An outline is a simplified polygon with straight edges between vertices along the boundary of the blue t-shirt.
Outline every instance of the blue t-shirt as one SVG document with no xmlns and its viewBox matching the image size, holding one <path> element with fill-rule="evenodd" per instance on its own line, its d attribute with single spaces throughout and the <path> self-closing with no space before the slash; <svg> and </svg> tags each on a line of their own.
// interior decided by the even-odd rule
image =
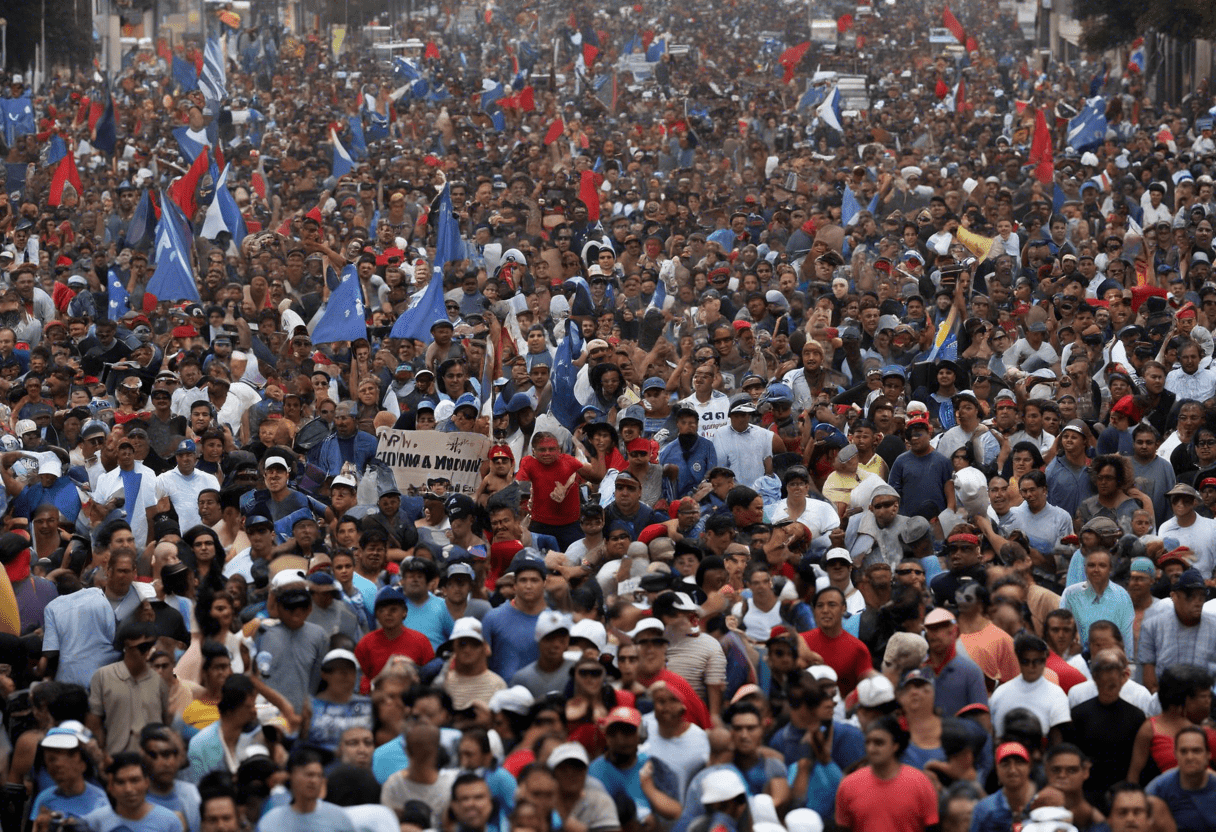
<svg viewBox="0 0 1216 832">
<path fill-rule="evenodd" d="M 14 516 L 29 518 L 37 507 L 45 503 L 54 504 L 68 522 L 74 524 L 81 508 L 79 494 L 75 485 L 69 477 L 62 476 L 48 489 L 39 482 L 28 485 L 12 503 Z"/>
<path fill-rule="evenodd" d="M 296 812 L 290 805 L 278 807 L 266 813 L 257 825 L 258 832 L 356 832 L 355 827 L 345 812 L 339 807 L 324 801 L 319 801 L 314 812 L 304 813 Z"/>
<path fill-rule="evenodd" d="M 121 816 L 108 806 L 91 813 L 83 819 L 84 824 L 93 832 L 154 832 L 182 832 L 182 824 L 178 816 L 169 810 L 154 804 L 143 818 L 137 821 L 128 819 Z"/>
<path fill-rule="evenodd" d="M 1179 830 L 1190 832 L 1205 832 L 1216 829 L 1216 778 L 1209 773 L 1204 787 L 1194 791 L 1184 789 L 1180 782 L 1178 770 L 1174 769 L 1155 778 L 1146 789 L 1147 794 L 1161 798 L 1167 804 Z"/>
<path fill-rule="evenodd" d="M 173 812 L 180 812 L 186 820 L 188 832 L 198 832 L 201 820 L 200 816 L 201 798 L 197 788 L 194 784 L 178 780 L 174 782 L 172 793 L 165 795 L 159 795 L 149 790 L 147 797 L 148 802 L 161 806 Z"/>
<path fill-rule="evenodd" d="M 511 679 L 519 669 L 537 660 L 539 653 L 538 641 L 535 637 L 535 628 L 539 615 L 527 615 L 519 611 L 513 603 L 509 602 L 487 612 L 482 621 L 483 635 L 492 652 L 488 664 L 489 669 L 504 679 Z"/>
<path fill-rule="evenodd" d="M 896 458 L 888 478 L 889 483 L 901 496 L 899 513 L 907 517 L 917 513 L 925 501 L 933 502 L 936 514 L 946 508 L 945 485 L 952 477 L 952 468 L 949 459 L 935 451 L 919 457 L 908 451 Z"/>
<path fill-rule="evenodd" d="M 99 809 L 108 808 L 110 804 L 106 792 L 97 786 L 86 782 L 84 791 L 80 795 L 66 796 L 59 792 L 58 787 L 53 786 L 42 791 L 36 796 L 31 809 L 30 819 L 35 820 L 44 806 L 51 811 L 62 813 L 65 817 L 82 818 Z"/>
<path fill-rule="evenodd" d="M 588 775 L 599 781 L 610 796 L 617 800 L 626 798 L 634 802 L 638 809 L 638 820 L 644 820 L 651 815 L 651 807 L 641 787 L 640 778 L 640 771 L 649 758 L 648 754 L 639 751 L 634 764 L 627 769 L 623 770 L 612 764 L 603 756 L 597 758 L 590 764 Z M 667 794 L 676 794 L 678 790 L 678 781 L 673 772 L 661 760 L 653 759 L 654 781 L 657 788 Z"/>
<path fill-rule="evenodd" d="M 437 650 L 440 645 L 447 641 L 451 634 L 454 623 L 443 599 L 428 594 L 427 601 L 422 604 L 417 604 L 407 599 L 408 610 L 406 623 L 408 627 L 424 634 L 431 643 L 432 647 Z"/>
</svg>

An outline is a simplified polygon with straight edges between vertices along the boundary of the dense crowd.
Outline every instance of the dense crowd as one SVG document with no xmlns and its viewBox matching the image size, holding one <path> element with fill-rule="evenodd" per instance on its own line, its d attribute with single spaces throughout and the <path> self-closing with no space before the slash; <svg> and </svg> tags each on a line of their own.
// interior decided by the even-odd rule
<svg viewBox="0 0 1216 832">
<path fill-rule="evenodd" d="M 64 74 L 33 93 L 14 75 L 4 101 L 7 184 L 0 196 L 0 676 L 4 830 L 104 832 L 424 832 L 915 832 L 1165 832 L 1216 829 L 1216 388 L 1212 97 L 1205 79 L 1178 102 L 1147 97 L 1143 61 L 1044 63 L 997 3 L 976 2 L 953 18 L 932 3 L 847 7 L 835 49 L 807 46 L 802 7 L 767 1 L 702 9 L 488 6 L 415 15 L 390 29 L 405 47 L 375 50 L 356 26 L 343 42 L 217 11 L 204 44 L 138 43 L 106 81 Z M 864 75 L 866 101 L 840 103 L 847 73 Z M 925 41 L 944 16 L 963 47 Z M 447 449 L 418 463 L 403 446 Z"/>
</svg>

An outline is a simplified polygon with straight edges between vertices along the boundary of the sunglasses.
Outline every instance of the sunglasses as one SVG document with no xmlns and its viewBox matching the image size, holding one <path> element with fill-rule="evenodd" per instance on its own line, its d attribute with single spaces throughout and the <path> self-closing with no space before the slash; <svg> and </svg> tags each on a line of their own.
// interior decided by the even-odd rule
<svg viewBox="0 0 1216 832">
<path fill-rule="evenodd" d="M 900 576 L 913 575 L 924 575 L 926 574 L 924 570 L 911 568 L 906 568 L 904 569 L 896 569 L 895 574 Z"/>
<path fill-rule="evenodd" d="M 155 646 L 155 640 L 130 645 L 130 649 L 134 649 L 145 654 L 151 651 Z"/>
<path fill-rule="evenodd" d="M 598 678 L 604 676 L 604 670 L 597 668 L 582 668 L 577 671 L 578 676 L 586 678 Z"/>
</svg>

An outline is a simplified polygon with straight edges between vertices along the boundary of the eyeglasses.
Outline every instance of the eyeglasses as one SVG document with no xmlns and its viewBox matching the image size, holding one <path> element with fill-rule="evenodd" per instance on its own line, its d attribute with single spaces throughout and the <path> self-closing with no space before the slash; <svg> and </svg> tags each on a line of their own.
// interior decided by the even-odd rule
<svg viewBox="0 0 1216 832">
<path fill-rule="evenodd" d="M 903 569 L 896 569 L 895 574 L 899 576 L 914 575 L 926 575 L 925 571 L 921 569 L 909 568 L 905 568 Z"/>
<path fill-rule="evenodd" d="M 143 653 L 149 653 L 155 646 L 156 642 L 153 640 L 131 645 L 130 644 L 129 649 L 133 649 Z"/>
<path fill-rule="evenodd" d="M 898 501 L 883 501 L 885 502 L 871 504 L 873 509 L 887 509 L 892 508 L 898 505 Z"/>
<path fill-rule="evenodd" d="M 712 339 L 714 344 L 732 343 L 734 339 L 728 335 L 724 337 Z"/>
<path fill-rule="evenodd" d="M 576 671 L 578 676 L 586 678 L 598 678 L 604 675 L 603 669 L 597 668 L 581 668 Z"/>
<path fill-rule="evenodd" d="M 1040 658 L 1019 658 L 1019 665 L 1032 667 L 1045 665 L 1046 661 L 1045 656 Z"/>
</svg>

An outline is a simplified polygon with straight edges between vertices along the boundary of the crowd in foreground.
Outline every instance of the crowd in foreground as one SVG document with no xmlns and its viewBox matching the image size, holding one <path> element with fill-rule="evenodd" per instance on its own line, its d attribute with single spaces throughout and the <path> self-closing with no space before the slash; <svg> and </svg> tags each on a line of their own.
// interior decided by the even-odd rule
<svg viewBox="0 0 1216 832">
<path fill-rule="evenodd" d="M 524 8 L 402 26 L 426 48 L 396 66 L 268 26 L 241 30 L 228 9 L 208 24 L 228 39 L 224 99 L 183 92 L 165 112 L 188 56 L 136 51 L 111 85 L 116 142 L 109 152 L 99 88 L 61 79 L 31 97 L 38 134 L 7 134 L 8 195 L 0 194 L 0 690 L 5 694 L 3 829 L 157 832 L 502 832 L 1159 831 L 1216 829 L 1216 420 L 1213 101 L 1205 80 L 1179 102 L 1152 102 L 1138 73 L 1092 79 L 1093 65 L 1034 65 L 1016 27 L 986 2 L 971 10 L 975 50 L 935 54 L 913 36 L 941 13 L 889 5 L 840 26 L 869 70 L 869 108 L 857 114 L 805 105 L 805 68 L 770 47 L 779 4 L 761 3 L 714 26 L 636 7 L 612 18 L 578 7 L 556 32 Z M 436 458 L 430 472 L 380 448 L 394 437 L 435 448 L 434 433 L 485 458 Z M 1066 146 L 1064 122 L 1098 91 L 1108 127 L 1082 152 Z M 620 55 L 664 44 L 643 78 L 606 71 Z M 185 247 L 164 229 L 178 209 L 190 224 Z M 78 180 L 45 154 L 58 142 Z M 218 164 L 191 167 L 199 144 Z"/>
</svg>

